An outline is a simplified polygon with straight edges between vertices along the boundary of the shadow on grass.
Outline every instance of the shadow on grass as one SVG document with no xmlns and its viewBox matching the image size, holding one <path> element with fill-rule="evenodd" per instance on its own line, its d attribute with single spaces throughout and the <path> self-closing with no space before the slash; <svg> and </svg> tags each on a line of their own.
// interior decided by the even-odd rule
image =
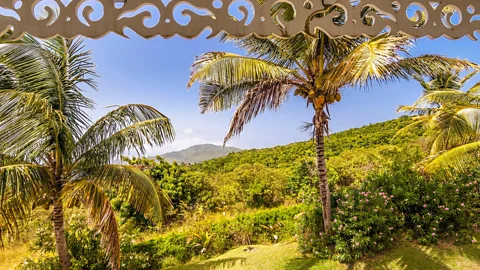
<svg viewBox="0 0 480 270">
<path fill-rule="evenodd" d="M 320 261 L 320 259 L 316 258 L 302 257 L 304 258 L 297 258 L 289 260 L 286 264 L 284 268 L 286 270 L 303 270 L 308 269 L 312 267 Z"/>
<path fill-rule="evenodd" d="M 465 246 L 461 247 L 459 247 L 459 251 L 460 255 L 467 258 L 472 261 L 474 261 L 478 263 L 479 266 L 480 264 L 480 248 L 476 247 L 472 245 Z"/>
<path fill-rule="evenodd" d="M 227 269 L 232 267 L 238 264 L 243 265 L 245 264 L 246 258 L 242 257 L 237 257 L 235 258 L 219 259 L 217 260 L 201 262 L 202 263 L 196 263 L 184 265 L 173 267 L 167 269 L 174 270 L 192 270 L 197 269 L 204 270 L 208 270 Z"/>
<path fill-rule="evenodd" d="M 420 247 L 416 245 L 404 244 L 399 249 L 394 251 L 390 250 L 385 251 L 381 259 L 377 257 L 365 261 L 365 269 L 399 269 L 412 270 L 416 269 L 421 270 L 445 270 L 450 268 L 442 262 L 447 254 L 443 252 L 436 253 L 434 256 L 428 254 L 428 247 Z M 348 269 L 355 269 L 355 265 L 349 265 Z"/>
</svg>

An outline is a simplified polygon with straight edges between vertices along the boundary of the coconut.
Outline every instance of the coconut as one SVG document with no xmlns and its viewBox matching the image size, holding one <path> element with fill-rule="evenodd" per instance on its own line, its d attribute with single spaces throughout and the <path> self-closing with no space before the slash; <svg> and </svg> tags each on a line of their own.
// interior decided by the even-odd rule
<svg viewBox="0 0 480 270">
<path fill-rule="evenodd" d="M 335 100 L 338 102 L 340 102 L 342 98 L 341 94 L 339 93 L 338 92 L 335 96 Z"/>
</svg>

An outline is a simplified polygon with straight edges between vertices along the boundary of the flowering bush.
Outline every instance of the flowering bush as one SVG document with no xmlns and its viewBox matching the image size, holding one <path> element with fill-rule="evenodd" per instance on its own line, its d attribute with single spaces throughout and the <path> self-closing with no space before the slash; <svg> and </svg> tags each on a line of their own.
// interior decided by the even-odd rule
<svg viewBox="0 0 480 270">
<path fill-rule="evenodd" d="M 480 221 L 480 171 L 473 171 L 467 175 L 459 175 L 448 181 L 443 181 L 436 179 L 426 179 L 404 164 L 396 163 L 389 169 L 368 179 L 357 188 L 345 188 L 333 197 L 333 228 L 327 237 L 323 233 L 323 223 L 321 206 L 312 205 L 304 215 L 300 224 L 298 237 L 301 251 L 307 253 L 312 253 L 322 257 L 331 257 L 342 262 L 349 262 L 357 260 L 367 254 L 382 250 L 405 235 L 408 240 L 417 240 L 422 244 L 435 243 L 442 238 L 451 240 L 456 244 L 463 244 L 476 242 L 472 235 Z"/>
<path fill-rule="evenodd" d="M 333 224 L 331 233 L 326 237 L 321 231 L 317 231 L 307 230 L 313 226 L 301 226 L 299 241 L 303 252 L 312 252 L 321 256 L 330 256 L 342 262 L 350 262 L 356 260 L 373 251 L 379 251 L 390 245 L 395 239 L 394 233 L 396 229 L 402 226 L 405 219 L 404 215 L 397 210 L 396 206 L 392 202 L 393 196 L 383 192 L 367 192 L 352 189 L 337 195 L 335 202 L 336 206 L 333 212 Z M 321 219 L 321 207 L 314 207 L 316 209 L 303 217 L 305 223 L 308 218 L 310 224 L 312 220 Z M 317 223 L 314 227 L 321 228 Z M 330 247 L 326 249 L 326 244 Z"/>
<path fill-rule="evenodd" d="M 403 214 L 404 212 L 406 218 L 404 227 L 407 232 L 407 236 L 410 240 L 418 239 L 421 244 L 436 243 L 439 238 L 453 237 L 455 243 L 459 244 L 471 242 L 473 229 L 479 221 L 480 216 L 478 210 L 480 206 L 480 198 L 479 194 L 480 186 L 480 181 L 477 180 L 477 173 L 473 172 L 471 174 L 459 176 L 447 182 L 432 179 L 427 180 L 413 172 L 407 173 L 386 173 L 370 180 L 368 183 L 365 183 L 365 189 L 383 190 L 395 196 L 391 200 Z"/>
</svg>

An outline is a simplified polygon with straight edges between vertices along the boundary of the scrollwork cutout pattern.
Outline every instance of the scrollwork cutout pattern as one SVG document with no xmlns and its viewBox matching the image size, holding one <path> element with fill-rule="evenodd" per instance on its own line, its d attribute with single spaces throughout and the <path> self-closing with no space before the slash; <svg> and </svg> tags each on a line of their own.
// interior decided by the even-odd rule
<svg viewBox="0 0 480 270">
<path fill-rule="evenodd" d="M 304 0 L 261 0 L 261 4 L 256 0 L 172 0 L 168 1 L 154 0 L 127 0 L 123 3 L 116 0 L 72 0 L 66 5 L 60 0 L 0 0 L 0 5 L 4 10 L 17 15 L 0 14 L 0 32 L 5 33 L 9 28 L 13 30 L 12 38 L 16 39 L 27 33 L 39 38 L 46 38 L 60 35 L 69 39 L 79 35 L 91 38 L 100 38 L 111 32 L 124 36 L 125 28 L 130 28 L 142 37 L 149 38 L 157 36 L 167 38 L 177 35 L 187 38 L 194 38 L 207 29 L 211 30 L 210 38 L 224 31 L 238 37 L 247 36 L 254 33 L 261 37 L 272 35 L 287 37 L 300 32 L 310 34 L 315 33 L 315 29 L 320 29 L 332 37 L 348 36 L 353 37 L 364 35 L 372 37 L 385 32 L 396 33 L 400 32 L 415 37 L 427 37 L 436 38 L 443 36 L 453 39 L 457 39 L 467 36 L 475 40 L 475 33 L 480 31 L 480 0 L 440 0 L 436 1 L 422 0 L 362 0 L 352 4 L 352 0 L 308 0 L 308 6 Z M 294 8 L 295 16 L 293 20 L 284 21 L 279 14 L 275 19 L 270 14 L 271 7 L 278 2 L 286 2 Z M 182 16 L 190 17 L 187 25 L 180 23 L 174 17 L 174 11 L 181 4 L 187 4 L 193 8 L 181 10 Z M 137 11 L 145 6 L 156 9 L 161 16 L 155 25 L 145 26 L 144 21 L 152 16 L 151 11 L 145 10 Z M 240 20 L 230 13 L 229 8 L 236 1 L 244 1 L 254 9 L 250 10 L 243 5 L 237 8 L 237 13 L 243 13 Z M 334 4 L 335 10 L 324 16 L 313 16 L 326 8 L 325 4 Z M 419 7 L 421 11 L 413 12 L 409 9 L 412 5 Z M 92 19 L 93 12 L 101 14 L 100 18 Z M 337 19 L 341 14 L 345 18 L 340 25 Z M 193 10 L 207 11 L 201 14 Z M 364 23 L 367 17 L 371 23 Z"/>
</svg>

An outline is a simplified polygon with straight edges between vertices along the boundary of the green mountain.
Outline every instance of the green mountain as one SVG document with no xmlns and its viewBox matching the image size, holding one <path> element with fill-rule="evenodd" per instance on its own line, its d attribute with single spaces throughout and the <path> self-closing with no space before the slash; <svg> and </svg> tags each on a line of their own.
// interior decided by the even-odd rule
<svg viewBox="0 0 480 270">
<path fill-rule="evenodd" d="M 413 122 L 411 117 L 403 116 L 402 117 L 384 122 L 377 123 L 332 134 L 326 140 L 326 153 L 327 158 L 335 157 L 346 151 L 352 151 L 356 149 L 370 149 L 386 145 L 402 145 L 407 144 L 418 139 L 424 135 L 424 130 L 420 129 L 415 133 L 405 135 L 392 140 L 397 131 L 402 128 Z M 271 168 L 288 168 L 292 166 L 294 162 L 305 158 L 315 156 L 315 148 L 312 140 L 308 140 L 270 148 L 245 150 L 227 155 L 219 158 L 212 159 L 193 165 L 193 169 L 210 172 L 230 172 L 239 166 L 245 164 L 261 164 Z"/>
<path fill-rule="evenodd" d="M 160 156 L 169 162 L 174 161 L 188 163 L 197 163 L 216 158 L 219 158 L 227 155 L 230 153 L 241 151 L 241 149 L 234 147 L 224 147 L 216 145 L 210 144 L 204 144 L 200 145 L 196 145 L 180 151 L 170 152 Z"/>
</svg>

